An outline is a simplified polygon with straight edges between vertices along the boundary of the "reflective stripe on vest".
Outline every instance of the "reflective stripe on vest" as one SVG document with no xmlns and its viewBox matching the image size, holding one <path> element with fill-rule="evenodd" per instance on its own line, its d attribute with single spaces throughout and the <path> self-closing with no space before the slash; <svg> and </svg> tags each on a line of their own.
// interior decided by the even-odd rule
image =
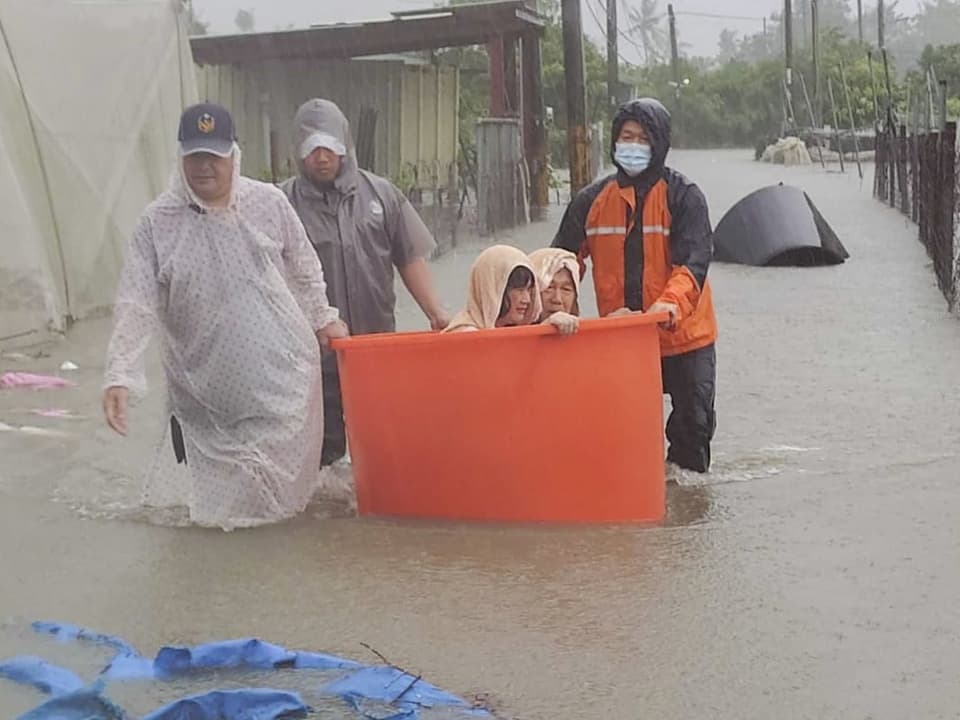
<svg viewBox="0 0 960 720">
<path fill-rule="evenodd" d="M 614 180 L 600 192 L 589 210 L 585 224 L 586 239 L 580 253 L 581 267 L 590 257 L 598 310 L 602 317 L 626 305 L 625 290 L 626 283 L 625 244 L 636 216 L 636 197 L 633 187 L 622 188 Z M 662 179 L 647 192 L 641 214 L 643 241 L 642 286 L 642 309 L 647 309 L 662 296 L 674 270 L 671 257 L 670 228 L 672 220 L 667 199 L 667 183 Z M 706 346 L 716 339 L 716 328 L 710 287 L 707 282 L 701 290 L 698 306 L 690 316 L 683 318 L 674 330 L 660 330 L 661 352 L 665 357 Z"/>
</svg>

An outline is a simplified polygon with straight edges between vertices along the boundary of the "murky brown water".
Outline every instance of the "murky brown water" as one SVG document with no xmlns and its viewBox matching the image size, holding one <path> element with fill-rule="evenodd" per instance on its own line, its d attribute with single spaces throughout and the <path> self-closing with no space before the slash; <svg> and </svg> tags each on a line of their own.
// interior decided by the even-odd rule
<svg viewBox="0 0 960 720">
<path fill-rule="evenodd" d="M 133 413 L 134 436 L 123 442 L 99 425 L 98 392 L 106 323 L 86 323 L 48 358 L 12 369 L 51 371 L 67 358 L 81 365 L 78 390 L 0 395 L 0 421 L 60 429 L 70 436 L 56 439 L 0 431 L 0 620 L 0 657 L 34 649 L 19 625 L 38 618 L 63 620 L 123 635 L 149 653 L 161 644 L 254 635 L 279 643 L 370 659 L 361 641 L 454 693 L 489 693 L 508 716 L 522 718 L 953 718 L 960 706 L 960 533 L 960 403 L 956 390 L 960 353 L 960 321 L 947 315 L 923 249 L 900 215 L 875 203 L 854 176 L 756 165 L 745 152 L 677 153 L 673 162 L 705 187 L 716 222 L 728 206 L 755 188 L 783 180 L 806 188 L 853 255 L 845 266 L 825 269 L 753 269 L 718 265 L 711 270 L 721 326 L 716 469 L 707 479 L 685 476 L 670 492 L 670 519 L 663 528 L 568 529 L 467 526 L 307 516 L 287 525 L 231 534 L 150 524 L 135 508 L 140 477 L 160 425 L 160 392 Z M 475 248 L 467 248 L 437 263 L 442 290 L 451 307 L 458 305 Z M 528 249 L 550 241 L 554 222 L 528 228 L 513 240 Z M 21 412 L 36 407 L 69 407 L 89 419 L 51 421 Z M 0 716 L 28 707 L 1 686 Z M 404 328 L 421 327 L 409 301 L 402 306 Z"/>
</svg>

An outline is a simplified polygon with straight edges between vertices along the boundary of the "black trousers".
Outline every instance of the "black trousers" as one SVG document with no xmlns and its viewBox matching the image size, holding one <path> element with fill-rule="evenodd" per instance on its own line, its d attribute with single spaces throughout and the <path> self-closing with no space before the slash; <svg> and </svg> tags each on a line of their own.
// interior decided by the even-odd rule
<svg viewBox="0 0 960 720">
<path fill-rule="evenodd" d="M 347 442 L 343 411 L 343 405 L 338 371 L 336 354 L 332 352 L 325 352 L 322 359 L 322 374 L 324 417 L 324 430 L 321 461 L 321 467 L 330 465 L 345 456 Z"/>
<path fill-rule="evenodd" d="M 715 344 L 705 348 L 680 355 L 661 359 L 664 393 L 670 395 L 673 407 L 666 426 L 666 435 L 669 447 L 667 458 L 682 468 L 702 473 L 709 471 L 711 459 L 711 444 L 716 428 L 715 398 L 716 392 L 716 355 Z"/>
</svg>

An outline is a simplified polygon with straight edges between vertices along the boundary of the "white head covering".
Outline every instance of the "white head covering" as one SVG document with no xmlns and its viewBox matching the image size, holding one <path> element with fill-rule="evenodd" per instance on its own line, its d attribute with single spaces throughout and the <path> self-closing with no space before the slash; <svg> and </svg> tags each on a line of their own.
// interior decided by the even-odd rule
<svg viewBox="0 0 960 720">
<path fill-rule="evenodd" d="M 300 170 L 304 174 L 303 159 L 317 147 L 327 147 L 337 153 L 342 159 L 341 168 L 334 185 L 341 193 L 348 194 L 356 187 L 359 175 L 356 154 L 348 120 L 336 104 L 328 100 L 316 98 L 303 103 L 297 111 L 294 121 L 294 135 Z M 304 153 L 308 148 L 310 152 Z"/>
<path fill-rule="evenodd" d="M 576 255 L 569 251 L 558 248 L 545 248 L 534 251 L 529 257 L 536 272 L 541 288 L 545 289 L 551 284 L 556 274 L 564 269 L 569 271 L 573 280 L 576 296 L 571 314 L 579 316 L 580 272 L 580 265 Z"/>
<path fill-rule="evenodd" d="M 503 245 L 494 245 L 483 251 L 476 260 L 471 270 L 467 303 L 466 308 L 455 316 L 444 332 L 468 329 L 488 329 L 496 327 L 510 275 L 517 267 L 524 267 L 530 270 L 534 278 L 534 290 L 531 304 L 527 311 L 523 324 L 533 324 L 540 317 L 542 309 L 536 272 L 526 254 L 514 247 Z"/>
<path fill-rule="evenodd" d="M 323 148 L 331 151 L 341 157 L 347 156 L 347 149 L 344 143 L 332 135 L 324 132 L 315 132 L 304 139 L 299 148 L 299 155 L 301 160 L 305 159 L 315 150 L 319 148 Z"/>
</svg>

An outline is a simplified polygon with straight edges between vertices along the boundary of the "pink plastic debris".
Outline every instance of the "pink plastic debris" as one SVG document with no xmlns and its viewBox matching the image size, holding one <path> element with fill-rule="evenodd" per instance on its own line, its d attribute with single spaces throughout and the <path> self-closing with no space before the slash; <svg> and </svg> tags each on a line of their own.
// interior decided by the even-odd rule
<svg viewBox="0 0 960 720">
<path fill-rule="evenodd" d="M 0 389 L 28 388 L 33 389 L 56 389 L 70 387 L 75 387 L 74 383 L 59 377 L 33 374 L 29 373 L 10 372 L 0 375 Z"/>
<path fill-rule="evenodd" d="M 73 413 L 69 410 L 63 409 L 50 409 L 46 410 L 33 410 L 32 413 L 41 417 L 54 418 L 69 418 L 73 417 Z"/>
</svg>

